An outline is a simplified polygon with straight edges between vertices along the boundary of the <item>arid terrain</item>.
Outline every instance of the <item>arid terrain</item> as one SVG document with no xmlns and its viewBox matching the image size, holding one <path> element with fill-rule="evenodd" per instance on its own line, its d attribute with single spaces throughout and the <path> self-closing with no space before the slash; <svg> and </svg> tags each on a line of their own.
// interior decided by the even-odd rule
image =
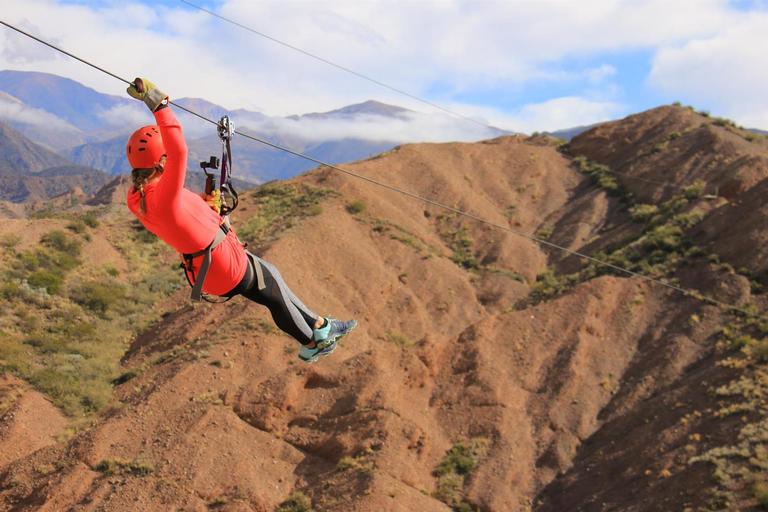
<svg viewBox="0 0 768 512">
<path fill-rule="evenodd" d="M 296 293 L 318 313 L 361 322 L 332 355 L 310 366 L 296 359 L 297 343 L 276 330 L 266 309 L 239 297 L 225 304 L 190 304 L 176 256 L 139 228 L 120 201 L 127 184 L 112 183 L 89 205 L 71 201 L 43 214 L 8 214 L 0 224 L 0 298 L 0 511 L 155 511 L 642 511 L 757 510 L 768 505 L 768 321 L 767 138 L 683 106 L 665 106 L 593 128 L 567 144 L 548 136 L 509 136 L 478 143 L 411 144 L 343 167 L 510 228 L 501 230 L 326 168 L 246 192 L 232 221 L 250 248 L 277 266 Z M 576 251 L 670 284 L 666 286 L 585 260 Z"/>
</svg>

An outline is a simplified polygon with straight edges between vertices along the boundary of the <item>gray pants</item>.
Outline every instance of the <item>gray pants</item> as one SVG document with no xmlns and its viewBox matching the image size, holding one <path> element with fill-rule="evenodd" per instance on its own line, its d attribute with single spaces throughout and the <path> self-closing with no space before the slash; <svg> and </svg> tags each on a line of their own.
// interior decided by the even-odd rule
<svg viewBox="0 0 768 512">
<path fill-rule="evenodd" d="M 286 284 L 277 268 L 273 265 L 249 253 L 249 263 L 246 274 L 240 284 L 227 295 L 232 296 L 239 294 L 268 308 L 276 325 L 283 331 L 290 335 L 304 345 L 309 344 L 312 340 L 313 329 L 318 319 L 317 315 L 301 302 Z M 257 270 L 254 265 L 260 266 Z"/>
</svg>

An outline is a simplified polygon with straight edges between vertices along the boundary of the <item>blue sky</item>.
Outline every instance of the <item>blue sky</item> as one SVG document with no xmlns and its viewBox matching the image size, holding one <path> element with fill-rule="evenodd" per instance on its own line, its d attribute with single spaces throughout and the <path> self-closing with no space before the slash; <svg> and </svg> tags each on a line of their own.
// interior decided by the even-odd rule
<svg viewBox="0 0 768 512">
<path fill-rule="evenodd" d="M 194 2 L 284 41 L 455 111 L 507 129 L 522 131 L 551 130 L 612 119 L 677 100 L 749 126 L 768 129 L 768 69 L 761 49 L 768 47 L 768 2 L 756 0 L 713 0 L 487 1 L 393 1 L 199 0 Z M 140 1 L 86 0 L 4 0 L 3 18 L 51 40 L 124 76 L 147 75 L 173 96 L 202 97 L 231 109 L 241 107 L 278 115 L 328 110 L 372 98 L 429 113 L 430 107 L 371 84 L 202 13 L 177 0 Z M 44 71 L 67 76 L 103 92 L 122 94 L 121 85 L 81 65 L 32 46 L 6 30 L 0 33 L 0 68 Z"/>
</svg>

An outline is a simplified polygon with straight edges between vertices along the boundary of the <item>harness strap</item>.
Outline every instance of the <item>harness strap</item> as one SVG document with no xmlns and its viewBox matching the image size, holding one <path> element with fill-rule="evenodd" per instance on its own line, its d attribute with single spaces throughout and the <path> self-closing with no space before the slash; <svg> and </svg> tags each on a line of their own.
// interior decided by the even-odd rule
<svg viewBox="0 0 768 512">
<path fill-rule="evenodd" d="M 208 271 L 210 266 L 212 250 L 222 242 L 226 237 L 229 229 L 222 223 L 213 241 L 203 250 L 189 254 L 182 254 L 188 265 L 185 269 L 191 272 L 193 259 L 200 256 L 204 256 L 203 260 L 191 291 L 191 298 L 195 301 L 200 301 L 202 297 L 202 288 Z"/>
<path fill-rule="evenodd" d="M 265 289 L 266 287 L 263 271 L 259 261 L 259 258 L 250 252 L 251 251 L 246 250 L 246 253 L 249 259 L 256 274 L 257 285 L 258 291 Z"/>
</svg>

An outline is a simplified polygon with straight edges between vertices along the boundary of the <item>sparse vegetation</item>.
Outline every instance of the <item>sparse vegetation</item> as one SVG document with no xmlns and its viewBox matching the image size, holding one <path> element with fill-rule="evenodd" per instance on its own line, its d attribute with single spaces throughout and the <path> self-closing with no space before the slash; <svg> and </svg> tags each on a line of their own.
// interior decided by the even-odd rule
<svg viewBox="0 0 768 512">
<path fill-rule="evenodd" d="M 356 200 L 351 202 L 346 205 L 346 209 L 349 213 L 354 215 L 362 213 L 366 210 L 365 205 L 361 200 Z"/>
<path fill-rule="evenodd" d="M 684 208 L 690 204 L 687 195 L 693 196 L 701 191 L 701 183 L 696 182 L 690 190 L 686 190 L 659 206 L 643 204 L 633 205 L 628 210 L 633 221 L 644 225 L 642 232 L 636 237 L 611 250 L 597 252 L 593 257 L 614 267 L 589 261 L 581 271 L 569 274 L 559 275 L 552 269 L 548 269 L 538 275 L 528 297 L 519 303 L 517 307 L 524 307 L 561 294 L 577 284 L 602 275 L 610 274 L 626 278 L 627 274 L 618 268 L 657 278 L 668 276 L 683 262 L 703 255 L 702 249 L 693 245 L 684 234 L 703 219 L 703 213 L 695 208 L 684 213 Z"/>
<path fill-rule="evenodd" d="M 698 180 L 692 184 L 683 188 L 683 195 L 686 199 L 691 200 L 698 198 L 702 196 L 706 188 L 706 182 Z"/>
<path fill-rule="evenodd" d="M 127 292 L 124 286 L 120 283 L 115 281 L 107 282 L 92 281 L 80 284 L 70 292 L 70 298 L 76 303 L 101 316 L 105 316 L 108 311 L 116 308 L 120 303 L 126 299 Z"/>
<path fill-rule="evenodd" d="M 415 342 L 405 335 L 399 332 L 395 331 L 391 331 L 387 333 L 386 337 L 388 341 L 404 349 L 410 348 L 415 346 Z"/>
<path fill-rule="evenodd" d="M 154 235 L 146 236 L 136 223 L 122 222 L 115 230 L 121 233 L 116 239 L 116 244 L 128 260 L 130 269 L 123 278 L 133 282 L 130 288 L 114 276 L 110 278 L 100 271 L 101 279 L 93 279 L 91 270 L 83 265 L 82 238 L 71 230 L 55 230 L 45 234 L 37 247 L 20 252 L 9 247 L 0 276 L 0 295 L 6 301 L 0 319 L 9 326 L 0 337 L 0 370 L 12 372 L 45 394 L 70 417 L 81 419 L 102 410 L 112 400 L 112 386 L 120 380 L 119 362 L 129 338 L 155 319 L 157 314 L 151 307 L 182 284 L 176 266 L 161 264 L 165 256 L 174 259 L 172 251 L 164 248 Z M 95 214 L 85 214 L 77 228 L 100 226 Z"/>
<path fill-rule="evenodd" d="M 741 418 L 733 443 L 711 446 L 702 453 L 689 458 L 688 464 L 709 463 L 713 469 L 713 476 L 719 487 L 711 490 L 710 509 L 717 510 L 729 508 L 735 503 L 750 500 L 758 507 L 765 508 L 768 503 L 768 487 L 764 472 L 768 467 L 768 383 L 768 322 L 761 318 L 742 313 L 733 313 L 731 317 L 731 322 L 722 328 L 717 346 L 719 357 L 718 366 L 737 370 L 732 381 L 710 390 L 719 403 L 711 411 L 712 418 L 723 421 L 736 414 Z M 754 306 L 748 306 L 746 310 L 757 312 Z"/>
<path fill-rule="evenodd" d="M 358 215 L 358 220 L 371 226 L 372 231 L 377 234 L 386 235 L 391 239 L 399 242 L 413 249 L 424 258 L 430 258 L 439 252 L 436 249 L 419 237 L 406 229 L 390 221 L 362 215 Z"/>
<path fill-rule="evenodd" d="M 343 456 L 338 462 L 336 467 L 340 471 L 344 471 L 352 469 L 370 474 L 375 470 L 375 463 L 367 457 L 368 453 L 362 452 L 354 456 Z"/>
<path fill-rule="evenodd" d="M 320 214 L 322 210 L 321 201 L 338 194 L 332 190 L 304 185 L 290 183 L 272 183 L 261 186 L 255 192 L 254 200 L 257 205 L 257 212 L 239 226 L 238 231 L 240 238 L 258 248 L 270 243 L 280 234 L 293 226 L 302 219 Z"/>
<path fill-rule="evenodd" d="M 552 235 L 554 230 L 554 226 L 548 225 L 546 225 L 542 227 L 536 232 L 536 237 L 543 240 L 548 240 L 551 236 Z"/>
<path fill-rule="evenodd" d="M 468 233 L 466 227 L 462 225 L 454 234 L 450 242 L 450 246 L 453 252 L 452 261 L 458 265 L 466 269 L 476 270 L 481 266 L 473 251 L 473 242 Z"/>
<path fill-rule="evenodd" d="M 298 491 L 291 494 L 286 500 L 282 502 L 275 508 L 275 512 L 311 512 L 311 500 L 303 493 Z"/>
<path fill-rule="evenodd" d="M 473 510 L 472 506 L 463 495 L 463 489 L 466 478 L 488 452 L 490 442 L 484 438 L 474 438 L 468 442 L 460 441 L 454 444 L 432 473 L 437 479 L 436 491 L 432 495 L 448 505 L 455 511 Z"/>
<path fill-rule="evenodd" d="M 630 215 L 633 221 L 644 224 L 650 222 L 658 215 L 659 211 L 658 206 L 649 204 L 637 204 L 629 208 Z"/>
<path fill-rule="evenodd" d="M 721 117 L 714 117 L 713 120 L 713 124 L 717 126 L 725 127 L 736 128 L 737 126 L 735 122 L 729 119 Z"/>
<path fill-rule="evenodd" d="M 611 170 L 608 166 L 591 161 L 583 156 L 575 156 L 573 162 L 579 171 L 591 177 L 593 182 L 601 188 L 605 190 L 609 195 L 626 197 L 627 193 L 621 186 L 616 179 Z"/>
<path fill-rule="evenodd" d="M 483 266 L 482 270 L 488 272 L 495 274 L 501 275 L 519 282 L 522 283 L 527 283 L 526 278 L 521 274 L 512 270 L 498 267 L 491 265 Z"/>
<path fill-rule="evenodd" d="M 93 469 L 107 476 L 118 475 L 146 476 L 150 474 L 154 471 L 154 466 L 149 462 L 143 459 L 138 459 L 131 461 L 117 458 L 115 459 L 105 459 L 98 463 Z"/>
</svg>

